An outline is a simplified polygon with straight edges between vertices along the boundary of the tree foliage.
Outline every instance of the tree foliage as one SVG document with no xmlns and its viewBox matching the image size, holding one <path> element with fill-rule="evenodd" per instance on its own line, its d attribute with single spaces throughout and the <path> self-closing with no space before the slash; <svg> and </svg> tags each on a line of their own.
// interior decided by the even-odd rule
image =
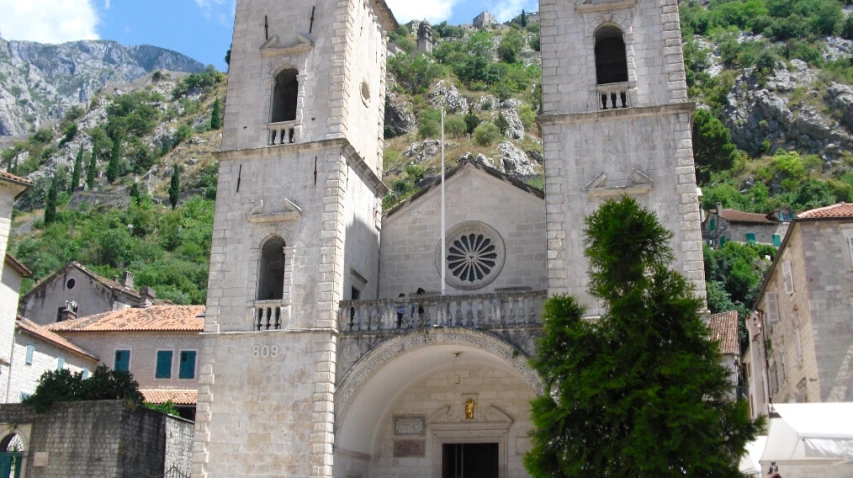
<svg viewBox="0 0 853 478">
<path fill-rule="evenodd" d="M 79 187 L 82 172 L 84 153 L 82 144 L 79 149 L 74 163 L 71 181 L 68 190 L 69 194 L 73 193 L 75 189 Z"/>
<path fill-rule="evenodd" d="M 737 156 L 736 146 L 731 142 L 731 135 L 727 127 L 708 110 L 698 109 L 695 115 L 693 127 L 693 144 L 698 182 L 703 183 L 709 179 L 711 172 L 731 169 Z"/>
<path fill-rule="evenodd" d="M 23 400 L 23 403 L 31 405 L 37 413 L 41 413 L 49 409 L 54 403 L 63 402 L 98 400 L 125 400 L 131 403 L 138 404 L 143 403 L 143 397 L 138 388 L 138 384 L 130 372 L 119 372 L 111 370 L 106 365 L 99 365 L 88 379 L 83 379 L 82 372 L 73 373 L 66 369 L 45 372 L 41 377 L 34 393 L 29 397 Z"/>
<path fill-rule="evenodd" d="M 180 196 L 180 166 L 176 164 L 173 168 L 173 172 L 171 177 L 170 184 L 168 191 L 169 196 L 169 200 L 173 210 L 174 210 L 178 203 Z"/>
<path fill-rule="evenodd" d="M 215 130 L 222 128 L 221 108 L 220 102 L 218 96 L 213 103 L 210 121 L 210 129 Z"/>
<path fill-rule="evenodd" d="M 532 402 L 533 447 L 524 459 L 526 467 L 533 477 L 739 477 L 738 461 L 746 446 L 760 431 L 761 421 L 750 421 L 747 402 L 727 398 L 732 389 L 727 370 L 721 365 L 718 344 L 709 339 L 709 330 L 699 315 L 703 306 L 684 277 L 668 268 L 674 256 L 668 244 L 672 236 L 651 213 L 626 197 L 606 202 L 586 220 L 586 252 L 590 265 L 590 294 L 604 305 L 605 311 L 598 324 L 583 320 L 585 309 L 572 297 L 558 296 L 546 301 L 543 313 L 545 333 L 539 344 L 538 356 L 531 362 L 545 382 L 546 392 Z"/>
<path fill-rule="evenodd" d="M 388 69 L 393 73 L 401 87 L 407 92 L 411 94 L 417 94 L 425 92 L 432 84 L 436 79 L 444 74 L 444 70 L 442 66 L 431 61 L 429 57 L 422 53 L 418 53 L 412 56 L 400 54 L 389 59 L 388 64 Z"/>
<path fill-rule="evenodd" d="M 51 181 L 51 185 L 48 191 L 46 205 L 45 204 L 44 220 L 46 226 L 56 222 L 57 210 L 58 179 L 56 173 Z"/>
</svg>

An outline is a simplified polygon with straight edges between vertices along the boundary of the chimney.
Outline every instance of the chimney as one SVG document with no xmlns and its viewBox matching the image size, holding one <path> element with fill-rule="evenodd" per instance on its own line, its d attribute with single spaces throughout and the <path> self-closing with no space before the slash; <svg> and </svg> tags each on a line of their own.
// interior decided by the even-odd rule
<svg viewBox="0 0 853 478">
<path fill-rule="evenodd" d="M 134 285 L 134 277 L 132 273 L 128 271 L 124 271 L 122 276 L 122 280 L 121 284 L 125 287 L 130 288 L 132 289 Z"/>
<path fill-rule="evenodd" d="M 72 320 L 77 318 L 76 303 L 72 302 L 66 301 L 65 307 L 60 314 L 59 321 L 62 322 L 68 320 Z"/>
<path fill-rule="evenodd" d="M 721 202 L 717 202 L 716 205 L 716 215 L 720 217 L 723 211 L 722 204 Z"/>
<path fill-rule="evenodd" d="M 142 307 L 148 307 L 152 305 L 156 297 L 155 291 L 146 286 L 140 288 L 139 292 L 143 299 Z"/>
</svg>

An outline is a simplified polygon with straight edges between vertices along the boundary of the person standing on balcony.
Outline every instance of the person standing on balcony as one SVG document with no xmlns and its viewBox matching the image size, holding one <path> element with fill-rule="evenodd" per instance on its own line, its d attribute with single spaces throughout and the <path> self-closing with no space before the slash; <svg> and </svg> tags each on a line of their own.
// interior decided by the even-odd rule
<svg viewBox="0 0 853 478">
<path fill-rule="evenodd" d="M 400 329 L 402 325 L 402 319 L 404 315 L 406 307 L 405 306 L 405 300 L 401 300 L 396 309 L 397 315 L 397 328 Z M 405 299 L 405 293 L 400 293 L 398 297 L 401 299 Z"/>
</svg>

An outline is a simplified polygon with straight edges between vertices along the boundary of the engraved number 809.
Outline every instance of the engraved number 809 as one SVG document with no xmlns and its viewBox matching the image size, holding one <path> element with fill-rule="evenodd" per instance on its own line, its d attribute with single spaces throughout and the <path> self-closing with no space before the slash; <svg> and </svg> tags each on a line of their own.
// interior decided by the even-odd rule
<svg viewBox="0 0 853 478">
<path fill-rule="evenodd" d="M 278 346 L 274 345 L 270 346 L 265 345 L 263 346 L 253 346 L 252 357 L 261 357 L 265 358 L 270 357 L 277 357 L 279 350 Z"/>
</svg>

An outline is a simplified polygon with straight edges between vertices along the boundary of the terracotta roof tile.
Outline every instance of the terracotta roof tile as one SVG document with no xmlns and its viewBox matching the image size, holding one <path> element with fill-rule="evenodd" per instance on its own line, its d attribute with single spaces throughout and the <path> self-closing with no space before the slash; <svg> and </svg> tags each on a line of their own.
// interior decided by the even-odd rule
<svg viewBox="0 0 853 478">
<path fill-rule="evenodd" d="M 32 186 L 32 181 L 28 179 L 11 174 L 11 173 L 0 171 L 0 179 L 6 180 L 27 186 Z"/>
<path fill-rule="evenodd" d="M 797 218 L 803 219 L 820 218 L 853 218 L 853 203 L 841 203 L 825 207 L 813 209 L 799 214 Z"/>
<path fill-rule="evenodd" d="M 13 256 L 7 253 L 6 252 L 5 259 L 5 263 L 7 263 L 23 277 L 27 278 L 32 276 L 32 273 L 26 266 Z"/>
<path fill-rule="evenodd" d="M 721 216 L 722 218 L 730 222 L 744 223 L 761 224 L 778 224 L 780 221 L 768 218 L 768 214 L 752 213 L 731 209 L 727 209 L 723 208 Z M 715 208 L 712 212 L 716 213 Z"/>
<path fill-rule="evenodd" d="M 57 346 L 96 361 L 99 359 L 96 356 L 72 343 L 66 339 L 56 334 L 44 327 L 22 317 L 18 317 L 16 323 L 17 328 L 27 333 L 36 337 L 52 343 Z"/>
<path fill-rule="evenodd" d="M 164 389 L 139 389 L 142 394 L 145 402 L 149 403 L 160 404 L 170 401 L 176 405 L 196 405 L 197 401 L 198 391 L 194 389 L 190 390 Z"/>
<path fill-rule="evenodd" d="M 126 308 L 57 323 L 49 326 L 50 331 L 67 333 L 72 332 L 154 331 L 175 331 L 202 332 L 204 325 L 204 306 L 172 306 L 152 306 L 145 308 Z"/>
<path fill-rule="evenodd" d="M 724 355 L 739 355 L 738 324 L 738 311 L 723 312 L 725 313 L 712 314 L 709 319 L 709 325 L 712 333 L 711 338 L 720 342 L 720 352 Z"/>
</svg>

